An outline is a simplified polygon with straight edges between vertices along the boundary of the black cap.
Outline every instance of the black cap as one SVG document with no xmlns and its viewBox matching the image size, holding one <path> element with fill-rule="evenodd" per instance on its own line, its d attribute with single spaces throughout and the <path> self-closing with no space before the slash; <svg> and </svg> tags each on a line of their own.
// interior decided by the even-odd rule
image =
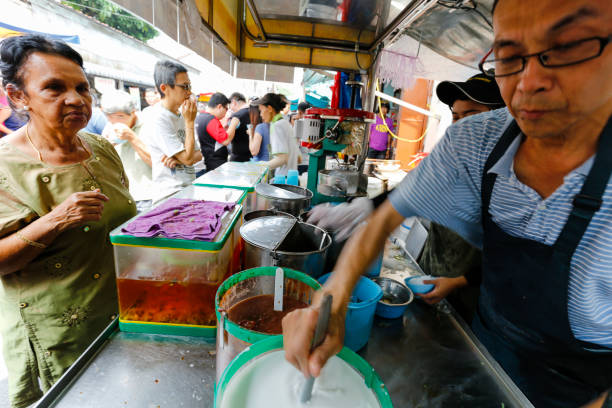
<svg viewBox="0 0 612 408">
<path fill-rule="evenodd" d="M 262 97 L 256 100 L 251 102 L 251 105 L 259 105 L 270 106 L 278 112 L 279 112 L 284 108 L 286 104 L 283 100 L 281 95 L 273 93 L 267 93 Z"/>
<path fill-rule="evenodd" d="M 499 88 L 495 80 L 481 73 L 471 77 L 465 82 L 461 82 L 443 81 L 437 86 L 436 93 L 439 99 L 451 108 L 456 100 L 471 100 L 477 103 L 492 107 L 499 107 L 506 106 L 500 94 Z"/>
</svg>

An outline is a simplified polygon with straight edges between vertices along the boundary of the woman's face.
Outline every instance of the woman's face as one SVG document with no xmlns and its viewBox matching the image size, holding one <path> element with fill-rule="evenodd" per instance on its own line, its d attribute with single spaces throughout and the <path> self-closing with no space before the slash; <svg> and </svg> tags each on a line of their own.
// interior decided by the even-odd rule
<svg viewBox="0 0 612 408">
<path fill-rule="evenodd" d="M 270 123 L 274 117 L 276 113 L 276 111 L 270 106 L 263 105 L 259 105 L 259 108 L 262 119 L 265 123 Z"/>
<path fill-rule="evenodd" d="M 74 134 L 86 126 L 91 116 L 91 105 L 92 101 L 89 84 L 83 70 L 79 65 L 65 57 L 35 52 L 29 56 L 21 68 L 21 72 L 23 87 L 10 95 L 19 107 L 28 106 L 28 111 L 32 122 L 65 134 Z"/>
</svg>

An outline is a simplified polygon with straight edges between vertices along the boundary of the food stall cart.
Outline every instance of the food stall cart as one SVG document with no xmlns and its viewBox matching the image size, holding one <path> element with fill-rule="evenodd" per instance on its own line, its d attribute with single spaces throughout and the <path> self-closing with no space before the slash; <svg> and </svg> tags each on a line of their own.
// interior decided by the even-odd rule
<svg viewBox="0 0 612 408">
<path fill-rule="evenodd" d="M 489 23 L 492 0 L 471 0 L 472 8 L 460 7 L 463 2 L 426 0 L 337 0 L 337 6 L 326 10 L 320 3 L 303 0 L 290 2 L 278 0 L 210 0 L 158 1 L 152 14 L 136 2 L 116 1 L 232 74 L 244 78 L 273 80 L 284 76 L 296 66 L 339 70 L 362 75 L 365 110 L 371 109 L 374 103 L 377 66 L 380 55 L 400 38 L 412 38 L 424 55 L 436 54 L 436 72 L 460 71 L 475 64 L 487 50 L 493 36 Z M 435 308 L 418 301 L 410 304 L 402 318 L 391 320 L 377 318 L 367 346 L 359 352 L 381 376 L 396 407 L 531 407 L 530 403 L 473 335 L 468 327 L 446 302 Z M 122 332 L 116 319 L 35 406 L 40 407 L 213 407 L 216 344 L 212 338 Z M 385 265 L 395 265 L 390 274 L 412 275 L 421 273 L 417 264 L 407 255 L 388 245 L 385 255 Z M 363 149 L 356 163 L 359 173 L 363 171 L 367 149 Z"/>
</svg>

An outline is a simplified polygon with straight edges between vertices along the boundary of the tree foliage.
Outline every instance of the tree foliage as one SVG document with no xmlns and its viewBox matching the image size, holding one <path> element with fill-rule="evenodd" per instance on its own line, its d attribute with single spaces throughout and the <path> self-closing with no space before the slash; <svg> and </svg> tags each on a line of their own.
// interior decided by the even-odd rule
<svg viewBox="0 0 612 408">
<path fill-rule="evenodd" d="M 92 17 L 103 23 L 116 29 L 128 35 L 144 42 L 157 36 L 158 32 L 150 25 L 124 10 L 120 7 L 106 0 L 67 0 L 62 3 L 84 14 Z"/>
</svg>

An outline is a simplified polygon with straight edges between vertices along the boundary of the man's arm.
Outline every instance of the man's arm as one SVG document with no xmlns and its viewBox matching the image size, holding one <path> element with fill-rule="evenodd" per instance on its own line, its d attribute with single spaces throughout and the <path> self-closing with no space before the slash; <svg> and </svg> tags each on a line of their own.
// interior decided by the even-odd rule
<svg viewBox="0 0 612 408">
<path fill-rule="evenodd" d="M 240 124 L 240 120 L 236 117 L 232 117 L 229 125 L 226 134 L 227 132 L 227 139 L 223 142 L 220 143 L 224 145 L 226 146 L 231 143 L 231 142 L 235 136 L 236 130 Z"/>
<path fill-rule="evenodd" d="M 183 103 L 182 110 L 185 122 L 185 134 L 184 150 L 174 155 L 174 158 L 184 165 L 190 166 L 198 162 L 203 158 L 200 152 L 196 150 L 194 125 L 196 114 L 197 114 L 196 103 L 190 98 Z"/>
<path fill-rule="evenodd" d="M 0 109 L 0 132 L 2 132 L 6 134 L 9 134 L 13 132 L 12 130 L 8 128 L 4 125 L 4 121 L 8 119 L 11 115 L 11 111 L 10 107 L 3 107 L 1 108 Z"/>
<path fill-rule="evenodd" d="M 329 358 L 339 352 L 342 347 L 346 311 L 352 290 L 363 273 L 383 249 L 387 238 L 405 218 L 392 207 L 390 202 L 386 201 L 349 240 L 345 246 L 335 267 L 334 272 L 321 290 L 316 292 L 316 298 L 313 302 L 314 308 L 299 309 L 287 315 L 283 320 L 284 346 L 287 360 L 297 367 L 306 376 L 318 376 L 322 367 Z M 332 310 L 328 327 L 328 333 L 323 343 L 309 355 L 309 350 L 318 316 L 318 308 L 320 300 L 327 293 L 331 294 L 333 298 Z"/>
</svg>

